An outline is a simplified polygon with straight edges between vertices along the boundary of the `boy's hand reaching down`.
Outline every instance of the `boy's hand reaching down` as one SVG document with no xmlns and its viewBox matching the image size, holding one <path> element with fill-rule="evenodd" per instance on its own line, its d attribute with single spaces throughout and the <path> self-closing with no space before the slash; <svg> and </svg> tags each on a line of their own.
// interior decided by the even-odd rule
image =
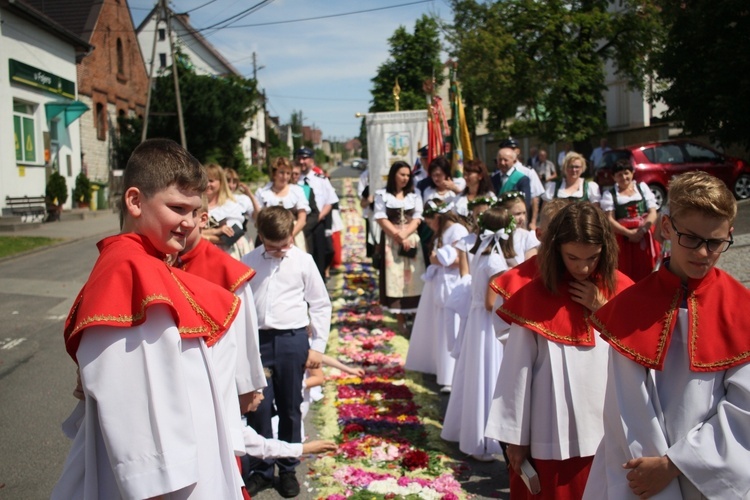
<svg viewBox="0 0 750 500">
<path fill-rule="evenodd" d="M 303 443 L 303 454 L 316 454 L 334 451 L 338 448 L 334 441 L 322 440 L 315 440 Z"/>
</svg>

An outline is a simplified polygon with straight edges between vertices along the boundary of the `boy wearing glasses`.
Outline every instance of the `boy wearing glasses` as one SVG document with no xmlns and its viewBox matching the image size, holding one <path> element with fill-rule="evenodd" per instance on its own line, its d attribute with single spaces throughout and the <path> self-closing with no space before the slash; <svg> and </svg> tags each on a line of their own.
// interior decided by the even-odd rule
<svg viewBox="0 0 750 500">
<path fill-rule="evenodd" d="M 662 216 L 661 229 L 672 246 L 671 258 L 657 271 L 622 293 L 594 314 L 593 323 L 612 347 L 604 412 L 604 437 L 596 455 L 584 498 L 646 498 L 659 494 L 659 498 L 746 498 L 750 491 L 750 476 L 747 472 L 750 454 L 750 320 L 740 309 L 750 302 L 750 291 L 714 265 L 733 242 L 732 226 L 737 210 L 733 195 L 719 179 L 702 172 L 691 172 L 674 178 L 669 187 L 669 216 Z"/>
<path fill-rule="evenodd" d="M 258 319 L 261 360 L 269 382 L 264 391 L 264 400 L 255 412 L 246 414 L 249 425 L 265 438 L 273 438 L 271 419 L 274 404 L 279 417 L 278 439 L 292 443 L 301 443 L 301 421 L 302 383 L 305 369 L 319 368 L 328 338 L 332 307 L 325 285 L 312 257 L 293 244 L 294 217 L 290 211 L 280 206 L 265 207 L 259 212 L 256 222 L 261 245 L 243 257 L 242 262 L 255 270 L 257 274 L 250 283 L 253 293 Z M 243 461 L 246 487 L 251 496 L 273 485 L 274 465 L 279 469 L 278 491 L 285 499 L 299 495 L 299 485 L 294 470 L 300 461 L 290 458 L 264 461 L 250 458 Z M 308 343 L 307 329 L 309 325 L 313 336 Z"/>
</svg>

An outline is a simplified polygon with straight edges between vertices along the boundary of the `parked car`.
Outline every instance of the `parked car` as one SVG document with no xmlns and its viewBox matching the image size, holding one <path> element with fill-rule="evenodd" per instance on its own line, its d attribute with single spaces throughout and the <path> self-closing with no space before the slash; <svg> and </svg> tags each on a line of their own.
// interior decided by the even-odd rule
<svg viewBox="0 0 750 500">
<path fill-rule="evenodd" d="M 679 140 L 654 142 L 614 149 L 606 152 L 595 169 L 595 181 L 602 187 L 614 185 L 612 168 L 618 160 L 625 159 L 630 161 L 634 168 L 634 176 L 637 181 L 646 183 L 654 194 L 660 206 L 667 199 L 667 187 L 670 179 L 674 176 L 685 172 L 699 170 L 704 171 L 721 179 L 732 191 L 737 199 L 746 199 L 750 197 L 750 164 L 742 159 L 727 156 L 711 147 L 695 141 Z"/>
<path fill-rule="evenodd" d="M 366 169 L 368 165 L 368 161 L 364 159 L 353 159 L 352 161 L 351 159 L 351 164 L 352 168 L 353 168 L 364 171 Z"/>
</svg>

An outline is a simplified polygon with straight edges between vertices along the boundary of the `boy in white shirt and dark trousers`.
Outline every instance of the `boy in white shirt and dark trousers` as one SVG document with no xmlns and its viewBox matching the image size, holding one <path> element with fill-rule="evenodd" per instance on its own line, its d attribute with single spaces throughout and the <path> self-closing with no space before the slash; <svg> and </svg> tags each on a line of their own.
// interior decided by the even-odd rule
<svg viewBox="0 0 750 500">
<path fill-rule="evenodd" d="M 261 359 L 269 383 L 264 392 L 265 399 L 256 412 L 246 414 L 248 424 L 264 437 L 273 438 L 271 421 L 274 403 L 279 417 L 279 439 L 292 443 L 301 443 L 301 419 L 302 385 L 305 369 L 319 368 L 329 335 L 332 307 L 324 282 L 311 256 L 293 245 L 294 216 L 282 207 L 266 207 L 259 213 L 256 223 L 261 245 L 243 257 L 242 261 L 257 271 L 255 278 L 250 282 L 258 315 L 259 336 Z M 299 495 L 299 484 L 294 473 L 299 461 L 293 458 L 262 460 L 243 456 L 243 473 L 248 491 L 252 497 L 273 484 L 274 464 L 279 468 L 278 492 L 286 499 Z M 308 343 L 307 328 L 309 324 L 313 338 Z"/>
</svg>

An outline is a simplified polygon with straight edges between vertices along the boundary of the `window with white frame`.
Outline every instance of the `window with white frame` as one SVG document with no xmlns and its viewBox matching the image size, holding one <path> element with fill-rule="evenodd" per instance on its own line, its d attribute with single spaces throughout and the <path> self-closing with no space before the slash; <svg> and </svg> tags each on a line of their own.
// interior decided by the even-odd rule
<svg viewBox="0 0 750 500">
<path fill-rule="evenodd" d="M 37 142 L 37 130 L 35 116 L 35 110 L 36 106 L 19 100 L 13 100 L 13 107 L 14 139 L 17 163 L 40 163 L 40 159 Z"/>
</svg>

